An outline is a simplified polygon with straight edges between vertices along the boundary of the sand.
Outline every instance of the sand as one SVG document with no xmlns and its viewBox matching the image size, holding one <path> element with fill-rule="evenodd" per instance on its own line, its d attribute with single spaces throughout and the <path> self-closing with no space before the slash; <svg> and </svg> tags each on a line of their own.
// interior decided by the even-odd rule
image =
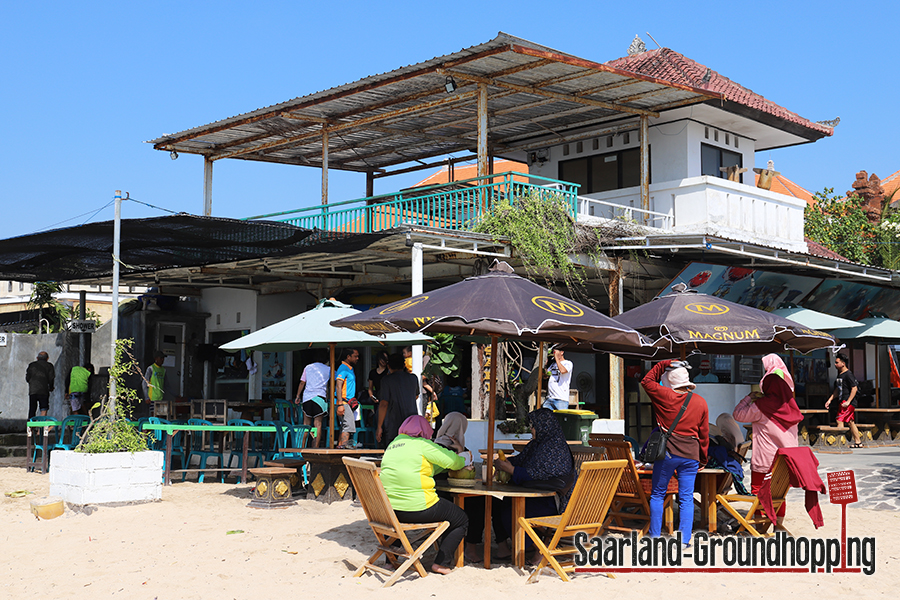
<svg viewBox="0 0 900 600">
<path fill-rule="evenodd" d="M 78 599 L 123 597 L 141 599 L 233 598 L 254 599 L 312 594 L 341 598 L 373 597 L 399 600 L 428 597 L 453 597 L 473 593 L 480 598 L 547 598 L 563 592 L 585 596 L 598 593 L 618 598 L 673 598 L 704 596 L 739 600 L 814 594 L 816 600 L 862 594 L 871 597 L 895 595 L 900 581 L 899 552 L 900 513 L 880 510 L 848 508 L 848 534 L 876 537 L 876 574 L 753 574 L 665 573 L 619 574 L 615 579 L 593 574 L 577 574 L 571 583 L 563 583 L 548 569 L 536 584 L 526 585 L 525 573 L 507 564 L 489 570 L 469 565 L 446 576 L 406 577 L 385 591 L 378 576 L 351 577 L 354 570 L 374 549 L 374 539 L 361 509 L 343 501 L 329 505 L 305 500 L 284 510 L 258 510 L 247 507 L 251 485 L 186 482 L 163 488 L 163 501 L 117 507 L 99 506 L 89 514 L 68 509 L 63 516 L 48 521 L 37 520 L 29 511 L 29 498 L 0 498 L 0 599 L 53 598 Z M 795 535 L 837 538 L 840 534 L 840 508 L 821 497 L 826 526 L 816 532 L 800 503 L 793 503 L 785 523 Z M 22 459 L 0 459 L 0 492 L 27 489 L 39 496 L 49 494 L 49 477 L 24 471 Z"/>
</svg>

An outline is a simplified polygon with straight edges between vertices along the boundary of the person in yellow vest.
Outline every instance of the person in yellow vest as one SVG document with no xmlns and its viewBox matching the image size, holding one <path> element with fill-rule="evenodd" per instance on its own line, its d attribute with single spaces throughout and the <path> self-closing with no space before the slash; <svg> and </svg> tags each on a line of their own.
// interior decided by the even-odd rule
<svg viewBox="0 0 900 600">
<path fill-rule="evenodd" d="M 70 403 L 73 414 L 77 414 L 88 415 L 91 407 L 90 396 L 90 390 L 91 378 L 94 373 L 94 366 L 88 363 L 87 367 L 77 366 L 72 368 L 66 379 L 66 393 L 65 397 Z"/>
<path fill-rule="evenodd" d="M 136 413 L 143 413 L 148 412 L 149 405 L 165 400 L 167 394 L 174 396 L 176 400 L 182 399 L 172 387 L 172 382 L 167 381 L 166 376 L 166 370 L 163 366 L 166 356 L 161 352 L 157 351 L 154 355 L 154 361 L 145 371 L 142 384 L 144 395 L 145 405 L 141 407 L 136 407 Z M 143 415 L 141 414 L 134 414 L 135 419 Z M 171 418 L 175 415 L 167 415 Z"/>
</svg>

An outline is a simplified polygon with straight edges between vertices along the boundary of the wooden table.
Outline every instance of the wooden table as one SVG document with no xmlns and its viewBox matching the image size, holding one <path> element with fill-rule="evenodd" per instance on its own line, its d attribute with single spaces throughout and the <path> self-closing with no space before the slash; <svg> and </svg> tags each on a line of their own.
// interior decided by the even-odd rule
<svg viewBox="0 0 900 600">
<path fill-rule="evenodd" d="M 478 496 L 497 499 L 512 498 L 513 503 L 512 522 L 512 535 L 514 564 L 519 567 L 524 567 L 525 561 L 525 533 L 519 524 L 519 518 L 525 516 L 525 502 L 526 498 L 548 497 L 556 494 L 552 490 L 537 490 L 515 485 L 494 483 L 489 489 L 483 483 L 477 482 L 474 487 L 458 486 L 453 486 L 448 483 L 436 482 L 436 490 L 453 494 L 455 504 L 464 509 L 465 498 Z M 485 547 L 484 564 L 486 569 L 490 569 L 490 544 L 491 508 L 486 501 L 485 510 Z M 464 564 L 464 539 L 457 550 L 456 559 L 456 566 L 461 568 Z"/>
<path fill-rule="evenodd" d="M 224 471 L 228 472 L 235 470 L 221 465 L 217 468 L 187 469 L 171 470 L 171 458 L 173 437 L 178 431 L 205 432 L 248 432 L 243 437 L 242 454 L 241 483 L 247 483 L 249 441 L 250 433 L 272 433 L 276 431 L 275 426 L 259 426 L 195 425 L 173 424 L 157 424 L 143 423 L 143 430 L 157 430 L 166 432 L 165 467 L 163 478 L 164 485 L 170 485 L 170 474 L 205 471 L 215 472 Z M 224 461 L 224 435 L 220 440 L 220 450 L 223 454 Z"/>
<path fill-rule="evenodd" d="M 724 469 L 718 468 L 703 468 L 698 471 L 695 483 L 695 492 L 700 493 L 700 520 L 701 526 L 706 526 L 710 533 L 715 533 L 717 529 L 717 514 L 716 495 L 721 483 L 730 473 Z M 638 469 L 638 475 L 643 476 L 652 476 L 652 469 Z M 672 478 L 677 480 L 676 475 Z"/>
<path fill-rule="evenodd" d="M 856 408 L 855 412 L 865 416 L 872 415 L 873 422 L 881 431 L 876 440 L 880 445 L 894 445 L 894 441 L 891 437 L 890 428 L 887 424 L 893 417 L 900 413 L 900 408 Z"/>
<path fill-rule="evenodd" d="M 347 456 L 357 458 L 365 456 L 381 456 L 385 450 L 377 449 L 345 449 L 305 448 L 301 449 L 287 448 L 282 451 L 288 453 L 296 452 L 301 454 L 309 465 L 307 477 L 309 481 L 306 491 L 306 499 L 316 500 L 330 504 L 335 501 L 353 499 L 352 483 L 341 458 Z M 348 490 L 352 493 L 347 494 Z"/>
</svg>

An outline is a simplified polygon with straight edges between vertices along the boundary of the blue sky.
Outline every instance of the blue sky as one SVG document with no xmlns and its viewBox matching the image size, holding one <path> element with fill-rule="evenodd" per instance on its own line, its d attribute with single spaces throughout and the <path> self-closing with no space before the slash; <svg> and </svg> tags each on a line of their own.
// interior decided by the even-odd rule
<svg viewBox="0 0 900 600">
<path fill-rule="evenodd" d="M 0 124 L 0 239 L 112 217 L 111 199 L 116 188 L 128 192 L 132 198 L 174 211 L 202 212 L 202 158 L 184 154 L 176 161 L 142 142 L 485 42 L 502 31 L 601 63 L 624 55 L 635 33 L 655 48 L 647 35 L 812 121 L 842 117 L 833 137 L 808 145 L 757 154 L 756 167 L 772 158 L 781 173 L 813 192 L 831 186 L 841 193 L 849 189 L 858 169 L 886 177 L 900 168 L 900 156 L 894 149 L 899 138 L 896 29 L 900 12 L 897 2 L 791 2 L 715 6 L 707 2 L 634 2 L 620 8 L 604 2 L 429 3 L 417 2 L 181 2 L 6 2 L 0 22 L 0 109 L 4 118 Z M 218 216 L 241 217 L 308 206 L 319 201 L 320 172 L 309 168 L 225 160 L 215 164 L 213 211 Z M 335 202 L 365 195 L 364 175 L 332 172 L 330 198 Z M 128 202 L 123 209 L 124 218 L 161 215 L 161 211 Z M 389 178 L 376 181 L 376 194 L 408 185 L 411 179 Z"/>
</svg>

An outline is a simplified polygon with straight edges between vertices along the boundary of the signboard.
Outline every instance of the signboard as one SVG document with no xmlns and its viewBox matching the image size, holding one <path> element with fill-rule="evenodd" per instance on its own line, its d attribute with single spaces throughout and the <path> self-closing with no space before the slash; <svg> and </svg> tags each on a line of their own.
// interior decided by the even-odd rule
<svg viewBox="0 0 900 600">
<path fill-rule="evenodd" d="M 853 470 L 840 471 L 827 473 L 827 481 L 829 501 L 834 504 L 842 504 L 844 505 L 857 502 L 858 500 L 854 474 Z"/>
<path fill-rule="evenodd" d="M 78 320 L 77 319 L 69 321 L 68 330 L 75 333 L 94 333 L 96 328 L 96 322 L 93 320 Z"/>
<path fill-rule="evenodd" d="M 0 332 L 0 347 L 6 347 L 8 342 L 8 334 L 5 332 Z"/>
</svg>

